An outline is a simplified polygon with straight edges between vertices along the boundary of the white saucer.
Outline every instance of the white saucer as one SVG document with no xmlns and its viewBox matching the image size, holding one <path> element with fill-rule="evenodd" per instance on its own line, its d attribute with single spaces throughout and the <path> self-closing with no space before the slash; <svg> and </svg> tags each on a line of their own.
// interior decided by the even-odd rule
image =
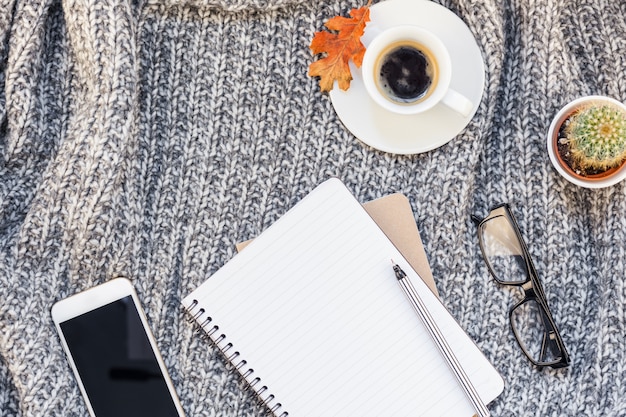
<svg viewBox="0 0 626 417">
<path fill-rule="evenodd" d="M 451 56 L 453 70 L 451 87 L 464 95 L 474 103 L 474 107 L 466 118 L 440 104 L 425 113 L 414 115 L 400 115 L 387 111 L 375 103 L 368 95 L 364 87 L 360 70 L 351 65 L 353 78 L 350 88 L 346 91 L 340 90 L 336 84 L 330 93 L 330 98 L 337 114 L 347 129 L 364 143 L 382 151 L 399 154 L 413 154 L 425 152 L 443 145 L 460 133 L 472 119 L 480 103 L 484 87 L 484 66 L 480 50 L 472 33 L 463 21 L 450 10 L 429 0 L 388 0 L 371 6 L 370 13 L 371 20 L 366 26 L 362 41 L 366 47 L 378 32 L 392 26 L 410 24 L 421 26 L 438 35 L 447 47 Z"/>
</svg>

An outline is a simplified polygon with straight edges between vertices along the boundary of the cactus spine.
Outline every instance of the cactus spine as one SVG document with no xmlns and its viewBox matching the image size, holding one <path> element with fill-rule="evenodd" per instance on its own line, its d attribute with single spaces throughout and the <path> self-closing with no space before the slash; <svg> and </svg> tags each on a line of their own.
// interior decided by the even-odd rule
<svg viewBox="0 0 626 417">
<path fill-rule="evenodd" d="M 580 109 L 570 117 L 570 122 L 566 129 L 566 140 L 569 145 L 573 157 L 581 168 L 588 169 L 606 170 L 618 165 L 626 159 L 626 112 L 617 106 L 604 104 L 598 105 L 593 104 Z"/>
</svg>

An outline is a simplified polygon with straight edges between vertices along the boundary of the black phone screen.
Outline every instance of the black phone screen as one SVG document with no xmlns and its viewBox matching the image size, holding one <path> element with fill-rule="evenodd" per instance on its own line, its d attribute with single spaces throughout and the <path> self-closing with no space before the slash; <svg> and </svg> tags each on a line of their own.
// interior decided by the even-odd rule
<svg viewBox="0 0 626 417">
<path fill-rule="evenodd" d="M 178 417 L 179 415 L 145 331 L 131 296 L 123 298 L 71 319 L 60 323 L 60 326 L 94 411 L 97 417 L 152 416 L 156 417 L 167 416 Z"/>
</svg>

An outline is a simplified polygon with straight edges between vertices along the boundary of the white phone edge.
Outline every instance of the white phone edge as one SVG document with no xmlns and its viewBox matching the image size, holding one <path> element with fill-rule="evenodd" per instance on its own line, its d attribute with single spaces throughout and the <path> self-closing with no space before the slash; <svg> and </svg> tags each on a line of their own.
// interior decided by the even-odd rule
<svg viewBox="0 0 626 417">
<path fill-rule="evenodd" d="M 158 363 L 160 369 L 178 413 L 182 417 L 186 416 L 179 399 L 151 330 L 137 294 L 130 280 L 126 278 L 118 277 L 58 301 L 50 308 L 53 322 L 61 341 L 62 346 L 89 412 L 90 416 L 96 417 L 89 398 L 84 387 L 83 383 L 60 326 L 60 323 L 103 306 L 112 302 L 130 295 L 138 312 L 142 324 Z"/>
</svg>

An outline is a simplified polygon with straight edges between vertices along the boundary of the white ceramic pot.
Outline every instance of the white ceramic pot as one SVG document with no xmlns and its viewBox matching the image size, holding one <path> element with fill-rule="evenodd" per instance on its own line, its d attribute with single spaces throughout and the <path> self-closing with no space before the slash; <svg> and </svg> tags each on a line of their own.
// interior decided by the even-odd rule
<svg viewBox="0 0 626 417">
<path fill-rule="evenodd" d="M 566 105 L 557 113 L 552 122 L 548 131 L 547 138 L 547 148 L 550 159 L 557 172 L 570 182 L 579 186 L 587 188 L 602 188 L 614 185 L 626 178 L 626 162 L 617 168 L 611 170 L 606 175 L 602 176 L 586 177 L 578 175 L 559 158 L 557 148 L 557 137 L 561 125 L 576 108 L 589 103 L 606 103 L 616 105 L 622 108 L 626 111 L 626 107 L 623 103 L 609 97 L 601 96 L 585 96 L 572 101 Z"/>
</svg>

